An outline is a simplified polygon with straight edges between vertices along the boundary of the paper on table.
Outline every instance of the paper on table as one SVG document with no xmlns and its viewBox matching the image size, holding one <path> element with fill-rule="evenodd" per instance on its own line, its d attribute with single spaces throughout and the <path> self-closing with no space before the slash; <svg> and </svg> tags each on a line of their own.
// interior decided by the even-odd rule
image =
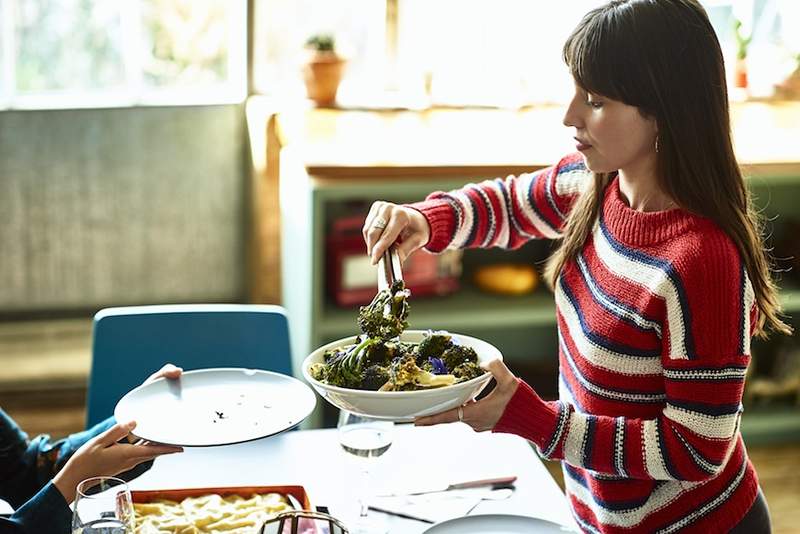
<svg viewBox="0 0 800 534">
<path fill-rule="evenodd" d="M 486 493 L 486 489 L 471 489 L 469 490 L 456 490 L 435 494 L 380 497 L 374 497 L 371 504 L 376 509 L 405 515 L 434 523 L 466 515 L 481 502 Z"/>
</svg>

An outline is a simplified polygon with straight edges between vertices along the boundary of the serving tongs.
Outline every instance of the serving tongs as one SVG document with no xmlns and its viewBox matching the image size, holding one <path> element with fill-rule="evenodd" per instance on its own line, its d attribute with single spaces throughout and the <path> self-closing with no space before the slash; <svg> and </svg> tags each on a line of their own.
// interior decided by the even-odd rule
<svg viewBox="0 0 800 534">
<path fill-rule="evenodd" d="M 395 282 L 403 280 L 401 264 L 397 250 L 395 246 L 390 246 L 378 260 L 378 291 L 392 288 Z"/>
<path fill-rule="evenodd" d="M 404 283 L 399 256 L 395 247 L 389 247 L 378 260 L 378 292 L 369 305 L 360 307 L 358 322 L 362 332 L 369 337 L 375 337 L 385 340 L 393 339 L 400 335 L 407 326 L 408 308 L 407 298 L 411 295 Z"/>
</svg>

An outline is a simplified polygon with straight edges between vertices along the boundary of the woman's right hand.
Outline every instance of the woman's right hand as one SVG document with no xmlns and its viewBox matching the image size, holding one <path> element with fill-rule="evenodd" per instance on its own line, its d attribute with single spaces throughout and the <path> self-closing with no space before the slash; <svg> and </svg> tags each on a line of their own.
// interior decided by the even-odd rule
<svg viewBox="0 0 800 534">
<path fill-rule="evenodd" d="M 362 229 L 362 234 L 366 243 L 367 251 L 373 265 L 377 264 L 378 260 L 391 245 L 397 242 L 397 249 L 399 257 L 402 262 L 415 251 L 427 244 L 430 238 L 430 226 L 424 215 L 413 208 L 382 201 L 377 201 L 372 204 Z"/>
<path fill-rule="evenodd" d="M 129 470 L 143 462 L 151 460 L 160 455 L 182 452 L 183 448 L 142 442 L 131 444 L 123 441 L 135 427 L 134 421 L 126 424 L 118 423 L 108 430 L 88 441 L 75 452 L 60 471 L 55 475 L 53 482 L 69 504 L 74 500 L 77 485 L 83 480 L 93 477 L 102 476 L 112 476 Z"/>
</svg>

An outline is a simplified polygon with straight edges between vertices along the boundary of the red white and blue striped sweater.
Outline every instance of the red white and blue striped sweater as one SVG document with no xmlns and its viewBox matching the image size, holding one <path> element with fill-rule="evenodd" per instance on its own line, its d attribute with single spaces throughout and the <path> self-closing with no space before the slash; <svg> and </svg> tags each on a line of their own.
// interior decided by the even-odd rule
<svg viewBox="0 0 800 534">
<path fill-rule="evenodd" d="M 577 258 L 565 264 L 555 289 L 560 350 L 560 400 L 544 401 L 523 381 L 493 431 L 515 433 L 533 442 L 545 458 L 562 460 L 567 493 L 577 522 L 586 532 L 726 532 L 740 521 L 755 500 L 758 482 L 739 433 L 741 401 L 756 310 L 753 290 L 735 245 L 711 220 L 677 209 L 650 213 L 631 210 L 621 197 L 617 178 L 608 185 L 596 226 Z M 423 202 L 411 205 L 425 215 L 432 228 L 427 250 L 438 253 L 446 248 L 491 247 L 517 248 L 532 238 L 559 238 L 566 217 L 581 188 L 592 178 L 579 153 L 564 158 L 555 166 L 530 174 L 467 185 L 458 191 L 433 193 Z"/>
</svg>

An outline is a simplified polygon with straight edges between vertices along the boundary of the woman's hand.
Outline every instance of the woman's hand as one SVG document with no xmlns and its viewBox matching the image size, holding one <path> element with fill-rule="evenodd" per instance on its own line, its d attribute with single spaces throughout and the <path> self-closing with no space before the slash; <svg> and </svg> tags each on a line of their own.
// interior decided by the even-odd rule
<svg viewBox="0 0 800 534">
<path fill-rule="evenodd" d="M 181 376 L 182 372 L 182 368 L 176 366 L 170 363 L 164 365 L 161 369 L 149 376 L 142 384 L 147 384 L 152 382 L 159 378 L 177 379 Z"/>
<path fill-rule="evenodd" d="M 412 208 L 382 201 L 378 201 L 373 203 L 365 221 L 362 232 L 367 249 L 367 253 L 371 256 L 372 264 L 377 264 L 378 260 L 391 245 L 398 241 L 397 251 L 401 262 L 418 249 L 426 245 L 430 238 L 430 229 L 427 219 L 418 211 Z"/>
<path fill-rule="evenodd" d="M 108 430 L 88 441 L 75 452 L 52 481 L 69 504 L 74 500 L 77 485 L 84 479 L 100 476 L 112 476 L 129 470 L 142 463 L 164 454 L 182 452 L 183 448 L 156 444 L 140 440 L 130 444 L 131 432 L 137 424 L 132 421 L 124 424 L 118 423 Z M 148 377 L 142 384 L 147 384 L 159 378 L 178 379 L 182 373 L 182 369 L 172 364 L 166 364 L 159 370 Z"/>
<path fill-rule="evenodd" d="M 54 478 L 53 482 L 69 504 L 74 500 L 77 486 L 81 481 L 91 477 L 104 476 L 112 476 L 129 470 L 143 462 L 151 460 L 160 455 L 182 452 L 183 448 L 145 442 L 132 444 L 120 441 L 127 437 L 136 425 L 134 421 L 123 424 L 118 423 L 103 433 L 88 441 L 76 451 Z"/>
<path fill-rule="evenodd" d="M 493 360 L 484 367 L 493 375 L 496 382 L 495 388 L 484 398 L 479 401 L 472 401 L 461 407 L 461 419 L 459 415 L 459 408 L 449 410 L 435 415 L 418 418 L 414 421 L 416 426 L 425 426 L 462 421 L 470 426 L 476 431 L 482 431 L 491 430 L 497 423 L 504 412 L 507 405 L 515 393 L 518 386 L 518 380 L 501 360 Z"/>
</svg>

